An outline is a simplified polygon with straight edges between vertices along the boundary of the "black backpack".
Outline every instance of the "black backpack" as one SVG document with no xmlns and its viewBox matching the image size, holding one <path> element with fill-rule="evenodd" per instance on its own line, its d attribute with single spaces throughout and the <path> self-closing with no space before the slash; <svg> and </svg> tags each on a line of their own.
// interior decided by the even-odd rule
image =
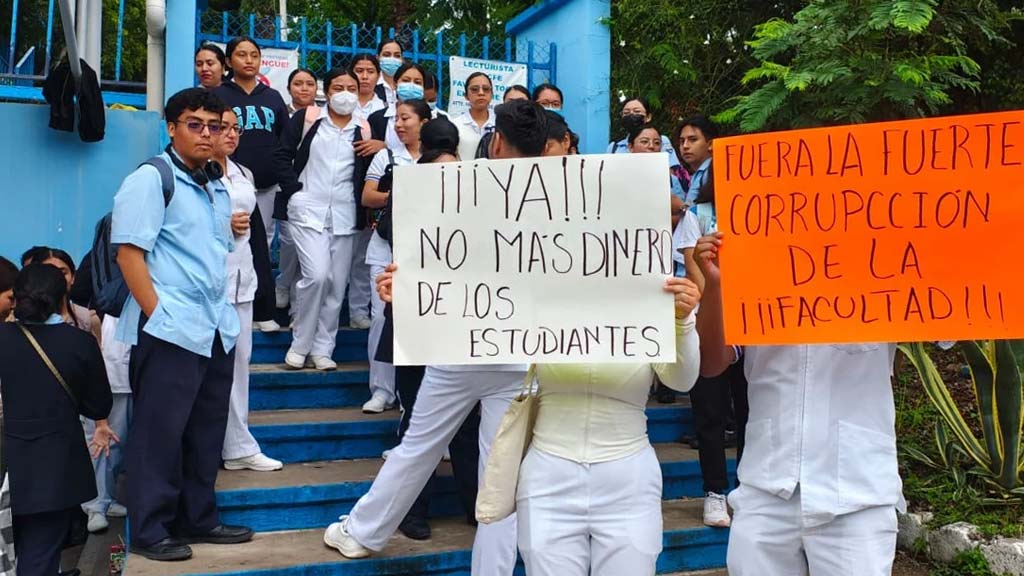
<svg viewBox="0 0 1024 576">
<path fill-rule="evenodd" d="M 116 250 L 111 244 L 112 213 L 108 213 L 97 222 L 90 257 L 92 272 L 93 307 L 98 313 L 119 317 L 130 293 L 116 260 Z M 170 164 L 160 155 L 143 162 L 140 166 L 149 165 L 157 169 L 160 176 L 165 208 L 169 205 L 174 193 L 174 175 Z"/>
</svg>

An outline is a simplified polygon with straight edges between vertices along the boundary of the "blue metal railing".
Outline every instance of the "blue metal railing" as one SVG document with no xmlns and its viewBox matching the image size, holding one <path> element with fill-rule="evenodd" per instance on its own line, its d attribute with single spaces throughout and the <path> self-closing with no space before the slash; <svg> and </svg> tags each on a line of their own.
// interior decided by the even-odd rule
<svg viewBox="0 0 1024 576">
<path fill-rule="evenodd" d="M 335 25 L 329 20 L 293 16 L 285 22 L 286 34 L 282 39 L 282 23 L 279 17 L 203 11 L 196 16 L 197 41 L 227 42 L 233 36 L 244 33 L 256 39 L 261 46 L 297 50 L 301 66 L 326 69 L 345 64 L 355 55 L 374 51 L 383 38 L 399 38 L 406 44 L 408 59 L 425 65 L 438 75 L 440 101 L 447 89 L 448 57 L 454 55 L 466 57 L 503 60 L 527 65 L 530 84 L 556 81 L 556 45 L 515 42 L 511 39 L 423 31 L 413 28 L 402 29 L 362 26 L 355 24 Z M 7 22 L 7 3 L 10 7 L 10 27 L 7 38 L 0 38 L 0 100 L 42 100 L 42 85 L 47 73 L 65 49 L 59 13 L 55 8 L 55 0 L 48 0 L 45 14 L 34 13 L 35 4 L 26 0 L 0 1 L 0 20 Z M 143 108 L 145 104 L 145 61 L 138 48 L 147 45 L 144 15 L 129 10 L 135 20 L 126 21 L 126 0 L 118 0 L 116 17 L 105 11 L 102 27 L 105 48 L 113 44 L 114 50 L 105 49 L 98 73 L 106 104 L 121 103 Z M 131 60 L 126 60 L 126 46 L 131 47 Z"/>
<path fill-rule="evenodd" d="M 503 60 L 527 65 L 530 86 L 544 82 L 556 83 L 556 43 L 538 44 L 531 41 L 515 44 L 511 38 L 502 38 L 496 43 L 504 49 L 496 53 L 492 48 L 492 39 L 488 36 L 475 37 L 464 34 L 453 36 L 444 31 L 426 32 L 413 28 L 399 29 L 355 25 L 335 26 L 330 20 L 290 17 L 286 29 L 298 35 L 289 34 L 282 38 L 282 23 L 279 16 L 260 17 L 254 14 L 241 15 L 232 13 L 201 11 L 197 14 L 197 43 L 212 42 L 225 43 L 235 36 L 243 34 L 254 38 L 261 47 L 298 50 L 299 64 L 321 75 L 334 66 L 347 64 L 355 55 L 375 52 L 383 38 L 402 40 L 407 58 L 414 62 L 424 64 L 438 76 L 438 100 L 443 102 L 448 74 L 448 57 L 453 56 Z"/>
<path fill-rule="evenodd" d="M 9 36 L 0 48 L 0 100 L 42 100 L 42 83 L 55 60 L 64 54 L 64 39 L 58 28 L 62 25 L 54 0 L 47 1 L 45 14 L 32 13 L 33 4 L 24 0 L 10 0 L 10 25 Z M 102 28 L 104 40 L 113 36 L 114 51 L 102 50 L 101 70 L 97 70 L 106 104 L 119 103 L 142 108 L 145 104 L 145 78 L 144 59 L 134 65 L 128 78 L 125 73 L 124 50 L 126 33 L 139 46 L 146 46 L 145 21 L 126 23 L 125 4 L 131 0 L 118 0 L 116 20 L 105 13 Z M 0 7 L 0 13 L 6 16 L 6 7 Z"/>
</svg>

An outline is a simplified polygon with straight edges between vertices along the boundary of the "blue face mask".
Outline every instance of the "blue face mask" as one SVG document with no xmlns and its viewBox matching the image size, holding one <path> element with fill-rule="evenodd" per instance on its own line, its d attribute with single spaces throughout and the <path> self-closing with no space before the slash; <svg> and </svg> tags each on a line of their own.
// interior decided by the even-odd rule
<svg viewBox="0 0 1024 576">
<path fill-rule="evenodd" d="M 397 98 L 402 102 L 416 99 L 422 99 L 424 96 L 424 90 L 422 86 L 411 82 L 404 82 L 397 84 L 396 91 Z"/>
<path fill-rule="evenodd" d="M 403 62 L 400 58 L 392 57 L 381 57 L 379 62 L 382 72 L 388 76 L 393 76 L 401 66 Z"/>
<path fill-rule="evenodd" d="M 563 116 L 563 113 L 562 108 L 547 107 L 543 108 L 548 111 L 554 112 L 560 116 Z"/>
</svg>

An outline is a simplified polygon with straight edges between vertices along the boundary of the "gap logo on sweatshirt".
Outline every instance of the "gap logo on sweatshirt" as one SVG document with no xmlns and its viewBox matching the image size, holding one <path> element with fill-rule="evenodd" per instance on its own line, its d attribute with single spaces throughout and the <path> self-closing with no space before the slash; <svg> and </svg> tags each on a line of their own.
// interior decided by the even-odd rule
<svg viewBox="0 0 1024 576">
<path fill-rule="evenodd" d="M 238 118 L 238 122 L 244 131 L 257 130 L 264 130 L 270 132 L 273 130 L 275 119 L 275 114 L 273 110 L 265 106 L 258 106 L 248 105 L 243 108 L 237 106 L 232 108 Z"/>
</svg>

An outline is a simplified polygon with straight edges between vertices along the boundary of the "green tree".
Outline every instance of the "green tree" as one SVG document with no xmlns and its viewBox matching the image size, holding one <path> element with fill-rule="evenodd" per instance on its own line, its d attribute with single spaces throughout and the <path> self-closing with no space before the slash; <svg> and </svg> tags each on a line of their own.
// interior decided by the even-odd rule
<svg viewBox="0 0 1024 576">
<path fill-rule="evenodd" d="M 918 117 L 955 110 L 953 94 L 979 92 L 982 67 L 969 53 L 970 46 L 1006 46 L 1007 14 L 992 0 L 812 0 L 790 20 L 775 18 L 757 26 L 750 47 L 759 64 L 746 72 L 742 82 L 753 90 L 737 98 L 734 105 L 717 117 L 724 122 L 736 122 L 744 132 L 770 128 L 789 128 Z"/>
<path fill-rule="evenodd" d="M 731 98 L 742 93 L 741 77 L 755 63 L 746 44 L 756 25 L 771 18 L 792 16 L 805 3 L 800 0 L 782 0 L 770 2 L 743 0 L 724 0 L 713 2 L 702 0 L 616 0 L 612 3 L 610 23 L 612 39 L 611 115 L 613 119 L 619 118 L 620 98 L 638 95 L 649 101 L 656 122 L 666 128 L 694 112 L 712 113 L 721 110 Z"/>
</svg>

